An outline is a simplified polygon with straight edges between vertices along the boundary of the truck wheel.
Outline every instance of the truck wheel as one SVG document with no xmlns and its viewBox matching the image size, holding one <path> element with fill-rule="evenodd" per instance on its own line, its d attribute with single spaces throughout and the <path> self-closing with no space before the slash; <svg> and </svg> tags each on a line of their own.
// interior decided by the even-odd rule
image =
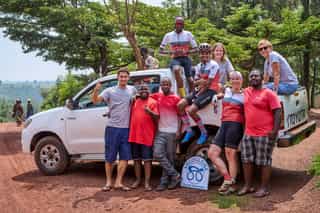
<svg viewBox="0 0 320 213">
<path fill-rule="evenodd" d="M 208 163 L 210 171 L 210 175 L 209 182 L 212 183 L 220 184 L 222 177 L 220 173 L 218 172 L 216 168 L 212 163 L 208 156 L 209 144 L 210 143 L 208 143 L 201 145 L 196 144 L 196 142 L 193 142 L 188 149 L 187 154 L 187 159 L 191 158 L 193 156 L 200 156 L 204 158 Z M 208 141 L 212 141 L 210 139 L 210 137 Z M 224 159 L 224 156 L 223 157 Z"/>
<path fill-rule="evenodd" d="M 37 143 L 37 144 L 35 148 L 35 153 L 34 155 L 35 161 L 39 169 L 43 174 L 51 176 L 52 175 L 57 175 L 62 173 L 68 168 L 70 160 L 69 156 L 64 146 L 56 137 L 52 136 L 48 136 L 43 138 Z"/>
</svg>

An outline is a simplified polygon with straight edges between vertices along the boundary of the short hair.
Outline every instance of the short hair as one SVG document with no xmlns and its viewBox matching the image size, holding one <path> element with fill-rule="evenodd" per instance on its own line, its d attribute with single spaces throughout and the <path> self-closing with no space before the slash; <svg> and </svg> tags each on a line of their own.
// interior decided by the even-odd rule
<svg viewBox="0 0 320 213">
<path fill-rule="evenodd" d="M 260 45 L 264 45 L 263 44 L 267 46 L 272 48 L 272 44 L 269 40 L 265 39 L 263 39 L 258 42 L 258 48 Z"/>
<path fill-rule="evenodd" d="M 231 71 L 229 74 L 230 79 L 232 75 L 236 75 L 238 77 L 242 80 L 243 78 L 241 72 L 237 71 Z"/>
<path fill-rule="evenodd" d="M 261 78 L 263 79 L 263 74 L 264 76 L 263 72 L 262 72 L 258 69 L 254 69 L 250 71 L 249 76 L 250 78 L 250 75 L 252 72 L 256 72 L 260 73 Z"/>
<path fill-rule="evenodd" d="M 130 75 L 130 73 L 127 67 L 122 67 L 124 68 L 120 68 L 117 72 L 117 76 L 121 75 L 119 74 L 122 73 L 128 73 L 126 74 Z"/>
<path fill-rule="evenodd" d="M 223 43 L 218 42 L 214 44 L 212 48 L 212 56 L 214 60 L 214 52 L 217 47 L 221 47 L 223 50 L 223 54 L 222 61 L 225 61 L 226 59 L 227 52 L 225 46 L 224 47 Z"/>
<path fill-rule="evenodd" d="M 164 81 L 168 81 L 170 84 L 171 86 L 172 84 L 172 82 L 170 78 L 168 77 L 165 77 L 161 78 L 161 79 L 160 83 Z"/>
</svg>

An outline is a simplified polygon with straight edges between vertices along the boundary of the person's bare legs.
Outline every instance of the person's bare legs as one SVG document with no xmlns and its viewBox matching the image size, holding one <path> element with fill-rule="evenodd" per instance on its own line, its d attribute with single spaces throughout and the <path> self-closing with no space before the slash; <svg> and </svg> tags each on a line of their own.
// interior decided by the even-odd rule
<svg viewBox="0 0 320 213">
<path fill-rule="evenodd" d="M 188 80 L 189 88 L 189 92 L 192 92 L 194 89 L 194 82 L 192 77 L 188 77 L 187 80 Z"/>
<path fill-rule="evenodd" d="M 141 176 L 141 169 L 142 165 L 141 160 L 134 160 L 134 170 L 136 178 L 135 182 L 133 183 L 131 187 L 133 188 L 137 188 L 140 185 L 142 177 Z"/>
<path fill-rule="evenodd" d="M 225 163 L 221 158 L 220 156 L 222 149 L 218 146 L 214 144 L 211 144 L 208 152 L 208 156 L 210 159 L 214 164 L 221 175 L 226 176 L 224 175 L 229 174 Z"/>
<path fill-rule="evenodd" d="M 152 161 L 150 160 L 146 161 L 144 161 L 144 165 L 145 177 L 145 189 L 148 191 L 152 190 L 150 183 L 151 176 L 152 166 Z"/>
<path fill-rule="evenodd" d="M 128 162 L 127 160 L 119 160 L 117 171 L 117 175 L 115 183 L 115 188 L 120 188 L 124 187 L 123 182 L 123 177 L 126 171 L 127 166 Z"/>
<path fill-rule="evenodd" d="M 177 85 L 178 91 L 179 94 L 182 98 L 186 96 L 186 93 L 184 87 L 183 80 L 181 76 L 181 67 L 179 66 L 175 66 L 174 65 L 173 70 L 175 77 Z"/>
<path fill-rule="evenodd" d="M 227 160 L 229 169 L 229 173 L 231 177 L 235 180 L 238 172 L 238 165 L 237 150 L 235 149 L 230 148 L 226 147 L 225 150 Z"/>
<path fill-rule="evenodd" d="M 253 163 L 243 163 L 243 167 L 244 177 L 245 183 L 243 187 L 238 193 L 238 195 L 243 195 L 254 191 L 253 187 L 252 186 L 253 167 Z"/>
<path fill-rule="evenodd" d="M 112 163 L 106 162 L 105 163 L 106 180 L 106 185 L 107 187 L 111 187 L 112 185 L 112 175 L 113 167 Z"/>
<path fill-rule="evenodd" d="M 261 166 L 261 185 L 259 189 L 256 193 L 255 196 L 258 197 L 262 197 L 268 194 L 270 194 L 269 193 L 267 189 L 271 175 L 272 168 L 270 167 L 272 166 Z"/>
</svg>

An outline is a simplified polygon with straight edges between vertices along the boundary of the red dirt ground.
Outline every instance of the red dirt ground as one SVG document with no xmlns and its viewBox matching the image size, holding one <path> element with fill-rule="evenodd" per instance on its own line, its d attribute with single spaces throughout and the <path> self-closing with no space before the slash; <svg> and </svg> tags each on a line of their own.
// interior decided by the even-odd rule
<svg viewBox="0 0 320 213">
<path fill-rule="evenodd" d="M 320 153 L 320 110 L 313 110 L 310 115 L 319 122 L 315 133 L 298 145 L 288 148 L 275 149 L 273 165 L 273 172 L 271 184 L 271 195 L 261 199 L 255 199 L 248 196 L 246 205 L 229 209 L 220 209 L 209 200 L 217 191 L 218 186 L 210 186 L 209 192 L 180 188 L 173 191 L 160 192 L 144 192 L 143 188 L 128 192 L 112 191 L 106 193 L 99 191 L 105 180 L 103 163 L 73 164 L 66 174 L 59 176 L 43 176 L 37 169 L 33 160 L 33 156 L 21 152 L 20 135 L 21 129 L 16 127 L 14 123 L 0 123 L 0 212 L 98 212 L 175 212 L 193 212 L 229 212 L 233 211 L 256 212 L 320 212 L 320 189 L 315 187 L 315 182 L 320 181 L 320 177 L 313 177 L 307 173 L 313 156 Z M 161 173 L 160 167 L 154 166 L 152 184 L 156 187 Z M 133 182 L 133 169 L 129 168 L 125 181 L 128 185 Z"/>
</svg>

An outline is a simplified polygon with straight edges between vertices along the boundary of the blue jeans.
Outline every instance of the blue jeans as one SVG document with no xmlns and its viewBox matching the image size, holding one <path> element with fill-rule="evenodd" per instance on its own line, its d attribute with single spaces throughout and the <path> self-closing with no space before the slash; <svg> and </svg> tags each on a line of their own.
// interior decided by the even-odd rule
<svg viewBox="0 0 320 213">
<path fill-rule="evenodd" d="M 281 95 L 290 95 L 294 93 L 298 88 L 299 85 L 297 84 L 280 83 L 279 83 L 278 90 L 278 94 Z M 272 82 L 268 82 L 270 83 L 265 84 L 265 88 L 266 87 L 272 90 L 274 86 L 274 83 Z"/>
</svg>

